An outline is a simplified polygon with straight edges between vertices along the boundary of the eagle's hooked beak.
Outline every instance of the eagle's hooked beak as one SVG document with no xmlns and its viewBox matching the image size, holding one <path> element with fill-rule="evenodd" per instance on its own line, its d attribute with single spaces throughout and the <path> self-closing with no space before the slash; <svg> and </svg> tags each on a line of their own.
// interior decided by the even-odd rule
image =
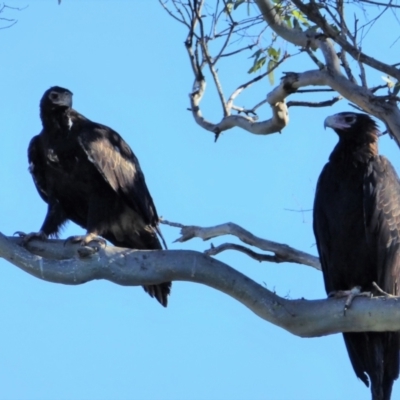
<svg viewBox="0 0 400 400">
<path fill-rule="evenodd" d="M 351 124 L 347 123 L 342 117 L 340 114 L 334 114 L 336 115 L 329 116 L 325 119 L 324 124 L 324 128 L 328 127 L 334 129 L 347 129 L 351 127 Z"/>
<path fill-rule="evenodd" d="M 324 121 L 324 129 L 326 129 L 328 127 L 333 127 L 335 119 L 334 117 L 336 116 L 328 116 Z"/>
</svg>

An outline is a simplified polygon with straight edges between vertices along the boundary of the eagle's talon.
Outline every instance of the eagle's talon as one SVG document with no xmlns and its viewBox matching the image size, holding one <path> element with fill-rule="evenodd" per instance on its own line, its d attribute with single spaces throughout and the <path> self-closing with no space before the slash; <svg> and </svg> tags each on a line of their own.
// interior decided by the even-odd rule
<svg viewBox="0 0 400 400">
<path fill-rule="evenodd" d="M 397 297 L 386 292 L 379 287 L 376 282 L 372 282 L 372 284 L 374 287 L 378 292 L 378 293 L 382 295 L 386 298 L 395 298 Z M 372 298 L 372 294 L 371 292 L 371 296 Z"/>
<path fill-rule="evenodd" d="M 100 247 L 105 247 L 106 245 L 106 241 L 105 239 L 94 234 L 89 234 L 85 235 L 81 235 L 71 236 L 64 241 L 64 247 L 68 244 L 79 244 L 82 246 L 87 246 L 93 248 L 97 248 L 96 252 L 97 251 L 98 251 Z"/>
<path fill-rule="evenodd" d="M 343 314 L 346 315 L 346 311 L 351 307 L 352 301 L 353 301 L 355 297 L 371 297 L 373 293 L 369 292 L 361 292 L 361 288 L 360 286 L 356 286 L 349 290 L 343 290 L 333 291 L 328 294 L 328 298 L 346 298 Z"/>
<path fill-rule="evenodd" d="M 45 233 L 41 231 L 37 232 L 26 233 L 21 231 L 17 231 L 12 235 L 18 235 L 21 239 L 22 237 L 22 244 L 25 245 L 30 242 L 30 241 L 35 239 L 39 240 L 44 241 L 48 239 L 48 237 Z"/>
<path fill-rule="evenodd" d="M 83 246 L 85 247 L 82 247 L 77 250 L 78 254 L 81 258 L 87 258 L 99 251 L 99 247 L 95 246 L 97 247 Z"/>
</svg>

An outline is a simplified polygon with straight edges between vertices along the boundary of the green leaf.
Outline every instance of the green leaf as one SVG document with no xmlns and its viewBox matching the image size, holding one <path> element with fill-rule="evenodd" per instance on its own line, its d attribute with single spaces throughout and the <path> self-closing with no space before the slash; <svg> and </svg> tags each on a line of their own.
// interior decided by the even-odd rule
<svg viewBox="0 0 400 400">
<path fill-rule="evenodd" d="M 272 87 L 274 84 L 274 71 L 271 71 L 268 75 L 269 81 Z M 270 59 L 267 65 L 267 69 L 269 70 L 273 68 L 276 64 L 275 60 Z"/>
<path fill-rule="evenodd" d="M 278 49 L 278 50 L 272 47 L 269 47 L 267 51 L 270 58 L 276 61 L 279 59 L 280 53 L 280 49 Z"/>
<path fill-rule="evenodd" d="M 293 10 L 292 13 L 292 14 L 294 17 L 295 18 L 301 22 L 305 24 L 308 24 L 308 22 L 307 20 L 301 12 L 297 10 Z"/>
<path fill-rule="evenodd" d="M 305 27 L 309 27 L 310 26 L 309 22 L 304 15 L 304 14 L 297 10 L 293 10 L 292 12 L 291 10 L 292 17 L 293 15 L 294 20 L 297 20 L 297 22 L 301 22 Z"/>
<path fill-rule="evenodd" d="M 261 68 L 263 67 L 263 66 L 266 62 L 266 56 L 264 56 L 255 61 L 254 64 L 249 70 L 248 73 L 253 73 L 257 71 Z"/>
<path fill-rule="evenodd" d="M 291 23 L 291 18 L 290 16 L 286 16 L 284 19 L 284 20 L 286 23 L 288 28 L 291 29 L 293 28 L 292 21 Z"/>
<path fill-rule="evenodd" d="M 251 58 L 255 57 L 256 60 L 259 58 L 263 51 L 264 50 L 260 49 L 258 50 L 251 56 L 249 57 Z"/>
</svg>

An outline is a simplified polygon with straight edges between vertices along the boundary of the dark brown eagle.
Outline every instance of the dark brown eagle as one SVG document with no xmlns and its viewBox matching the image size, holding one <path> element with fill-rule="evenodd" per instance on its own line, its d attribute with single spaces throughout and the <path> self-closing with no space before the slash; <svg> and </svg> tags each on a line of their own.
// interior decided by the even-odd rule
<svg viewBox="0 0 400 400">
<path fill-rule="evenodd" d="M 72 91 L 55 86 L 45 92 L 40 103 L 40 112 L 43 128 L 40 134 L 34 137 L 29 144 L 28 155 L 30 171 L 39 194 L 48 205 L 47 213 L 39 233 L 28 234 L 24 240 L 29 240 L 34 237 L 46 238 L 50 236 L 57 236 L 62 226 L 67 220 L 71 220 L 87 230 L 87 235 L 79 238 L 83 243 L 87 243 L 97 236 L 101 236 L 117 246 L 135 249 L 162 249 L 158 236 L 162 237 L 158 227 L 159 218 L 138 161 L 131 149 L 118 133 L 108 127 L 91 121 L 72 108 Z M 162 305 L 166 307 L 171 285 L 170 281 L 156 285 L 144 286 L 145 291 L 158 300 Z"/>
<path fill-rule="evenodd" d="M 317 186 L 314 207 L 314 230 L 321 262 L 326 290 L 328 294 L 340 292 L 351 295 L 358 292 L 368 292 L 379 294 L 373 285 L 373 281 L 384 291 L 393 295 L 399 295 L 400 263 L 400 184 L 399 179 L 391 163 L 384 157 L 378 154 L 378 140 L 379 132 L 376 124 L 368 115 L 350 112 L 344 112 L 328 117 L 325 121 L 325 125 L 333 129 L 339 136 L 339 140 L 321 174 Z M 399 376 L 399 350 L 400 338 L 398 332 L 363 332 L 343 334 L 350 359 L 356 374 L 368 387 L 371 382 L 372 400 L 390 400 L 393 383 Z"/>
</svg>

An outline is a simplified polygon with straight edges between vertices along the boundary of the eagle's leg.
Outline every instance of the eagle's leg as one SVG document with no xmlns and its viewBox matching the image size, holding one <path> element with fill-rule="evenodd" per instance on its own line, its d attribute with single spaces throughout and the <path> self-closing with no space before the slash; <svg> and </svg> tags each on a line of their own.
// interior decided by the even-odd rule
<svg viewBox="0 0 400 400">
<path fill-rule="evenodd" d="M 346 314 L 346 312 L 350 307 L 352 302 L 355 297 L 372 297 L 372 293 L 370 292 L 361 292 L 361 288 L 360 286 L 356 286 L 350 290 L 343 290 L 333 291 L 328 294 L 328 297 L 341 298 L 345 297 L 347 299 L 346 300 L 343 313 Z"/>
<path fill-rule="evenodd" d="M 47 235 L 41 230 L 38 232 L 34 232 L 28 233 L 28 234 L 21 231 L 17 231 L 13 234 L 16 235 L 17 235 L 22 238 L 22 244 L 25 245 L 31 241 L 31 240 L 35 239 L 44 241 L 48 239 L 48 235 Z"/>
</svg>

